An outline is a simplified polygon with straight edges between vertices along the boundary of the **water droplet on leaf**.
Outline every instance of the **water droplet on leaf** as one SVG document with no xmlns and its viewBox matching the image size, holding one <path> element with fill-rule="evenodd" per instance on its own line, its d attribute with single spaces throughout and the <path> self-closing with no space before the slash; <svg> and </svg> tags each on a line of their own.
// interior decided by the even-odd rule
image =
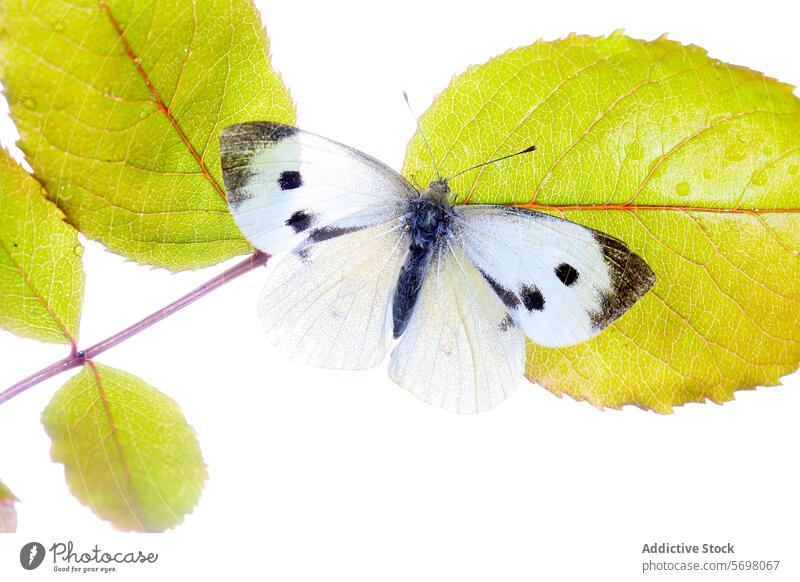
<svg viewBox="0 0 800 582">
<path fill-rule="evenodd" d="M 728 160 L 735 161 L 741 161 L 746 156 L 747 148 L 740 143 L 732 143 L 726 148 L 725 152 L 725 156 Z"/>
<path fill-rule="evenodd" d="M 625 150 L 627 157 L 634 159 L 641 159 L 644 155 L 644 149 L 637 139 L 627 144 Z"/>
<path fill-rule="evenodd" d="M 684 197 L 690 193 L 691 188 L 688 182 L 684 181 L 677 184 L 676 187 L 676 191 L 677 195 Z"/>
<path fill-rule="evenodd" d="M 741 129 L 738 136 L 739 141 L 743 143 L 749 143 L 753 141 L 755 137 L 755 133 L 752 127 L 747 126 Z"/>
</svg>

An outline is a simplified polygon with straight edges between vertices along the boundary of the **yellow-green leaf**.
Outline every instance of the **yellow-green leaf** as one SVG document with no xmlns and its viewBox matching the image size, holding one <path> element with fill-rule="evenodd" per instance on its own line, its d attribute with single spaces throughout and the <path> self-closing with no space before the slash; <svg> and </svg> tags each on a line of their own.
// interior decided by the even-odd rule
<svg viewBox="0 0 800 582">
<path fill-rule="evenodd" d="M 139 378 L 123 371 L 91 362 L 85 365 L 83 369 L 55 394 L 43 414 L 43 424 L 52 441 L 51 454 L 53 460 L 63 464 L 68 485 L 72 493 L 100 517 L 111 522 L 119 530 L 162 531 L 181 522 L 198 502 L 207 474 L 195 433 L 174 401 Z"/>
<path fill-rule="evenodd" d="M 14 161 L 4 149 L 0 148 L 0 326 L 19 335 L 50 342 L 75 343 L 77 339 L 84 284 L 81 255 L 82 249 L 75 230 L 63 221 L 63 213 L 48 200 L 40 184 Z"/>
<path fill-rule="evenodd" d="M 19 501 L 8 488 L 0 480 L 0 533 L 12 533 L 16 532 L 17 526 L 17 516 L 15 504 Z"/>
<path fill-rule="evenodd" d="M 250 249 L 229 215 L 220 170 L 217 133 L 228 124 L 261 118 L 291 123 L 295 115 L 288 93 L 269 63 L 268 42 L 257 13 L 249 0 L 199 0 L 191 2 L 167 2 L 152 0 L 5 0 L 0 6 L 0 61 L 4 66 L 2 77 L 13 117 L 22 136 L 20 144 L 36 174 L 73 225 L 88 236 L 100 240 L 112 250 L 140 262 L 176 269 L 208 266 Z"/>
<path fill-rule="evenodd" d="M 797 369 L 800 353 L 800 104 L 791 87 L 747 69 L 712 60 L 702 49 L 663 39 L 645 43 L 617 33 L 605 38 L 574 37 L 513 50 L 457 77 L 420 120 L 444 176 L 536 143 L 539 151 L 466 173 L 451 183 L 461 199 L 470 202 L 513 203 L 566 218 L 617 236 L 648 261 L 659 279 L 653 289 L 617 322 L 591 341 L 561 350 L 528 344 L 527 376 L 557 394 L 565 393 L 600 406 L 618 407 L 629 403 L 664 412 L 684 402 L 732 399 L 735 389 L 777 384 L 781 376 Z M 418 135 L 410 143 L 403 173 L 420 181 L 433 175 L 430 159 Z"/>
</svg>

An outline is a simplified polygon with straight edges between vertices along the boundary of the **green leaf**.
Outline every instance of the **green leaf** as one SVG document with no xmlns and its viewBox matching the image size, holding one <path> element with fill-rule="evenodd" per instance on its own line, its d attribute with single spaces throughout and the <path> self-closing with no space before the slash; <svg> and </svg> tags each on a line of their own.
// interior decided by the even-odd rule
<svg viewBox="0 0 800 582">
<path fill-rule="evenodd" d="M 264 118 L 291 124 L 295 115 L 289 95 L 269 63 L 268 42 L 256 11 L 249 0 L 197 0 L 193 2 L 63 0 L 5 0 L 0 7 L 0 62 L 5 64 L 2 77 L 12 114 L 22 137 L 20 145 L 34 170 L 70 222 L 83 233 L 134 260 L 176 270 L 207 266 L 250 250 L 228 212 L 220 167 L 217 134 L 227 124 Z"/>
<path fill-rule="evenodd" d="M 39 183 L 16 163 L 4 149 L 0 148 L 0 326 L 19 335 L 50 342 L 75 343 L 77 339 L 84 284 L 81 255 L 82 249 L 75 230 L 64 222 L 62 212 L 46 199 L 46 195 Z"/>
<path fill-rule="evenodd" d="M 12 533 L 16 532 L 17 526 L 17 515 L 15 505 L 18 500 L 4 484 L 0 480 L 0 533 Z"/>
<path fill-rule="evenodd" d="M 536 143 L 539 151 L 472 171 L 453 180 L 453 189 L 467 202 L 513 203 L 566 218 L 617 236 L 648 261 L 659 279 L 653 289 L 616 323 L 591 341 L 570 348 L 550 349 L 528 344 L 527 376 L 559 395 L 565 393 L 601 407 L 633 404 L 667 413 L 673 405 L 708 399 L 719 402 L 731 399 L 736 389 L 777 384 L 781 376 L 797 369 L 800 354 L 800 103 L 790 87 L 750 70 L 710 59 L 702 49 L 666 40 L 638 41 L 616 33 L 606 38 L 574 37 L 513 50 L 457 77 L 420 120 L 444 176 Z M 418 135 L 409 145 L 403 174 L 420 180 L 433 175 L 431 161 Z"/>
<path fill-rule="evenodd" d="M 162 531 L 181 522 L 197 503 L 207 474 L 195 433 L 174 401 L 139 378 L 123 371 L 90 362 L 57 392 L 43 414 L 43 424 L 52 441 L 51 454 L 53 460 L 64 465 L 67 482 L 72 493 L 99 516 L 121 530 Z"/>
</svg>

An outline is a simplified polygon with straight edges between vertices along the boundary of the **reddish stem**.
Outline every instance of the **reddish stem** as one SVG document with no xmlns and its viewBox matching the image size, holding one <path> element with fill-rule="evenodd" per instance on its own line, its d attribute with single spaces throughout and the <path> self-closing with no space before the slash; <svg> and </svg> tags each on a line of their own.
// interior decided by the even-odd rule
<svg viewBox="0 0 800 582">
<path fill-rule="evenodd" d="M 67 370 L 80 366 L 105 351 L 146 329 L 228 282 L 267 263 L 270 256 L 257 250 L 245 260 L 211 279 L 177 300 L 118 333 L 90 347 L 84 351 L 73 350 L 71 355 L 33 374 L 0 393 L 0 405 L 29 388 L 49 378 Z"/>
</svg>

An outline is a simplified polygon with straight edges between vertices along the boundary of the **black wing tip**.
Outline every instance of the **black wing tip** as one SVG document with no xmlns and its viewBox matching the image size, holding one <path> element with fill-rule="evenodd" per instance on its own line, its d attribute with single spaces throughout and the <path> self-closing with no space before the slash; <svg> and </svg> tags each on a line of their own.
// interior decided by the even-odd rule
<svg viewBox="0 0 800 582">
<path fill-rule="evenodd" d="M 287 137 L 294 135 L 299 131 L 296 127 L 273 121 L 252 121 L 238 123 L 225 127 L 220 133 L 221 154 L 249 147 L 251 150 L 255 145 L 267 142 L 276 142 Z"/>
<path fill-rule="evenodd" d="M 618 319 L 651 289 L 657 281 L 657 277 L 648 263 L 641 257 L 635 253 L 622 241 L 599 231 L 594 231 L 594 237 L 601 247 L 604 259 L 610 270 L 612 287 L 611 291 L 603 295 L 600 310 L 590 314 L 592 325 L 598 331 L 603 329 Z"/>
</svg>

